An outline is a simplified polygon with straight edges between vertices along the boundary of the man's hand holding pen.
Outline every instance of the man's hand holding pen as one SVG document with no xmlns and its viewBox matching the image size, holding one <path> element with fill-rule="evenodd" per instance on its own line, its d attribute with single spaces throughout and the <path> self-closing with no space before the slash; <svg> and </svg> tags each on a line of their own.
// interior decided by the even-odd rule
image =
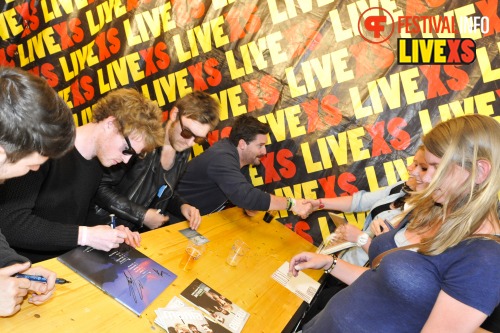
<svg viewBox="0 0 500 333">
<path fill-rule="evenodd" d="M 30 291 L 34 292 L 28 300 L 31 303 L 38 305 L 46 301 L 53 293 L 55 289 L 56 278 L 56 274 L 49 270 L 42 267 L 32 267 L 22 272 L 22 273 L 32 275 L 41 276 L 45 278 L 47 282 L 30 281 Z"/>
<path fill-rule="evenodd" d="M 41 304 L 51 297 L 55 289 L 56 273 L 42 267 L 30 267 L 30 262 L 20 264 L 16 264 L 9 266 L 0 269 L 0 316 L 9 316 L 19 311 L 21 307 L 22 302 L 27 294 L 31 293 L 27 301 L 36 305 Z M 47 280 L 45 282 L 39 282 L 13 276 L 19 273 L 40 276 Z"/>
<path fill-rule="evenodd" d="M 47 283 L 47 278 L 44 277 L 39 275 L 32 275 L 20 273 L 19 273 L 15 275 L 15 277 L 20 278 L 25 278 L 31 281 L 39 282 L 43 283 Z M 71 282 L 67 280 L 62 278 L 56 278 L 55 284 L 64 284 L 69 283 Z"/>
<path fill-rule="evenodd" d="M 135 248 L 140 246 L 141 241 L 141 237 L 139 233 L 131 231 L 129 228 L 122 225 L 116 226 L 116 230 L 124 231 L 125 235 L 124 242 L 128 245 L 133 247 Z"/>
<path fill-rule="evenodd" d="M 119 247 L 120 244 L 124 242 L 128 245 L 135 247 L 139 247 L 141 238 L 139 233 L 133 232 L 127 227 L 120 225 L 113 229 L 108 225 L 97 225 L 99 226 L 89 227 L 80 226 L 79 228 L 78 245 L 86 246 L 90 246 L 96 249 L 106 251 L 110 251 L 111 249 Z"/>
</svg>

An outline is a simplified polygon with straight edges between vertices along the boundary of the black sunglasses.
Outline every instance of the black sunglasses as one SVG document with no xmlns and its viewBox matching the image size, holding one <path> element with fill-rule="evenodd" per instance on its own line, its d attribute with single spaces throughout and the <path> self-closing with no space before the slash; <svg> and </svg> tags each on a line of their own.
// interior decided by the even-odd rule
<svg viewBox="0 0 500 333">
<path fill-rule="evenodd" d="M 181 119 L 181 115 L 180 114 L 178 118 L 181 127 L 181 131 L 180 135 L 185 139 L 190 139 L 194 137 L 195 138 L 194 141 L 198 144 L 203 144 L 205 141 L 206 143 L 206 138 L 204 137 L 197 136 L 193 133 L 189 129 L 184 127 Z"/>
<path fill-rule="evenodd" d="M 125 155 L 129 155 L 136 156 L 134 155 L 141 156 L 141 154 L 138 154 L 132 146 L 128 137 L 129 136 L 124 136 L 127 146 L 122 152 Z"/>
</svg>

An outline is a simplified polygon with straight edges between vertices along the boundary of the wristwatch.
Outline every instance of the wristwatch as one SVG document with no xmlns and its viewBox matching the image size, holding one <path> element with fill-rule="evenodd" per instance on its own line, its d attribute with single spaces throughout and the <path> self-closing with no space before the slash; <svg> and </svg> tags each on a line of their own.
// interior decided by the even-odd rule
<svg viewBox="0 0 500 333">
<path fill-rule="evenodd" d="M 357 241 L 357 246 L 361 247 L 367 243 L 369 238 L 369 235 L 366 233 L 362 233 L 362 234 L 358 236 Z"/>
</svg>

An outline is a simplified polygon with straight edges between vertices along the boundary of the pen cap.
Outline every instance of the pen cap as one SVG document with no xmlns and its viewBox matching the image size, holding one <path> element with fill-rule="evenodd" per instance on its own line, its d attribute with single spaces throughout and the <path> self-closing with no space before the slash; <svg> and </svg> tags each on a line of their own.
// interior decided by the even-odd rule
<svg viewBox="0 0 500 333">
<path fill-rule="evenodd" d="M 108 215 L 110 216 L 110 221 L 109 225 L 114 229 L 116 226 L 116 216 L 113 214 Z"/>
</svg>

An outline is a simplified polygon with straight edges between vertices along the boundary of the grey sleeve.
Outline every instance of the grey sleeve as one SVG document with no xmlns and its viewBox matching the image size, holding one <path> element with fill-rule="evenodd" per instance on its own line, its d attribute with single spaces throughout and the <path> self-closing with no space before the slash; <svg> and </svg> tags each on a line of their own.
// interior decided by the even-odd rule
<svg viewBox="0 0 500 333">
<path fill-rule="evenodd" d="M 271 198 L 270 194 L 254 187 L 245 177 L 239 168 L 238 163 L 228 163 L 228 159 L 219 158 L 211 163 L 207 171 L 211 179 L 213 179 L 233 204 L 239 207 L 250 210 L 258 210 L 263 211 L 268 210 L 270 204 Z"/>
</svg>

